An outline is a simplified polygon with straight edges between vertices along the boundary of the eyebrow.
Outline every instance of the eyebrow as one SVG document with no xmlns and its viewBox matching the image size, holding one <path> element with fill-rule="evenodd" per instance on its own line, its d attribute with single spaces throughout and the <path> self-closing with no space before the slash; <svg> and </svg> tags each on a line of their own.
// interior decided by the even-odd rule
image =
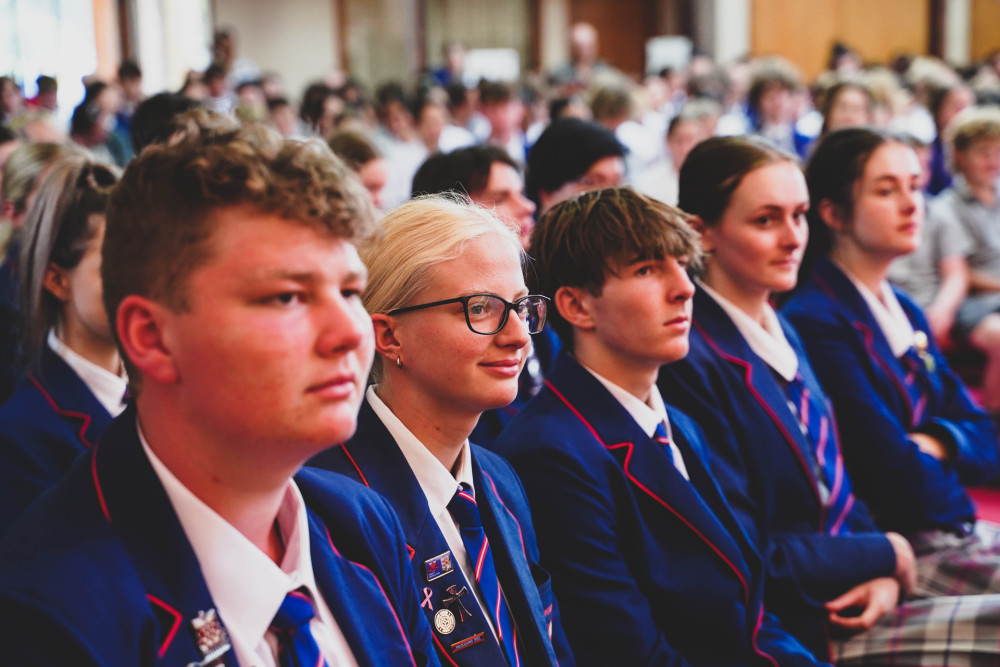
<svg viewBox="0 0 1000 667">
<path fill-rule="evenodd" d="M 265 272 L 257 275 L 264 279 L 285 279 L 301 283 L 310 283 L 319 281 L 319 273 L 308 271 L 294 271 L 279 269 L 278 270 Z M 349 282 L 367 279 L 367 269 L 353 270 L 343 276 L 341 282 Z"/>
</svg>

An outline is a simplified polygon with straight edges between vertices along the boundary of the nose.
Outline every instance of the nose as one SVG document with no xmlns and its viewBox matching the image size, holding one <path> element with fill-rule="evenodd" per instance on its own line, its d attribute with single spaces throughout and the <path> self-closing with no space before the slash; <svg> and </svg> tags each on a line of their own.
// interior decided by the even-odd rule
<svg viewBox="0 0 1000 667">
<path fill-rule="evenodd" d="M 514 311 L 509 310 L 507 320 L 501 330 L 494 335 L 498 345 L 519 349 L 527 345 L 530 340 L 530 336 L 527 322 L 521 320 Z"/>
<path fill-rule="evenodd" d="M 374 341 L 374 331 L 371 319 L 359 302 L 346 298 L 338 293 L 335 297 L 317 305 L 318 312 L 316 317 L 317 331 L 317 348 L 320 354 L 326 356 L 341 354 L 358 348 L 367 340 Z"/>
<path fill-rule="evenodd" d="M 783 247 L 792 250 L 797 249 L 804 244 L 808 233 L 808 226 L 804 218 L 793 215 L 786 217 L 783 227 L 783 233 L 781 240 Z"/>
<path fill-rule="evenodd" d="M 683 303 L 693 297 L 695 291 L 695 287 L 684 265 L 676 260 L 670 263 L 671 269 L 665 273 L 665 279 L 667 283 L 667 292 L 669 301 L 679 303 Z"/>
<path fill-rule="evenodd" d="M 516 193 L 516 200 L 523 214 L 529 216 L 533 215 L 536 209 L 536 204 L 521 193 Z"/>
</svg>

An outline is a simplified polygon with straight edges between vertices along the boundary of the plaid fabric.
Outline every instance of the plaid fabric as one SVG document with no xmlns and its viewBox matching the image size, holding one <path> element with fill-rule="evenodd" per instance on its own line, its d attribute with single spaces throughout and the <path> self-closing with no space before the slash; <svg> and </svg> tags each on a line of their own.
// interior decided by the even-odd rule
<svg viewBox="0 0 1000 667">
<path fill-rule="evenodd" d="M 842 667 L 886 665 L 909 667 L 995 667 L 1000 665 L 1000 595 L 938 597 L 912 601 L 897 608 L 894 613 L 884 615 L 871 629 L 845 640 L 831 642 L 831 651 L 836 663 Z"/>
<path fill-rule="evenodd" d="M 941 532 L 925 533 L 911 539 L 917 558 L 918 581 L 913 593 L 913 598 L 1000 593 L 1000 525 L 978 521 L 972 535 L 963 537 Z"/>
</svg>

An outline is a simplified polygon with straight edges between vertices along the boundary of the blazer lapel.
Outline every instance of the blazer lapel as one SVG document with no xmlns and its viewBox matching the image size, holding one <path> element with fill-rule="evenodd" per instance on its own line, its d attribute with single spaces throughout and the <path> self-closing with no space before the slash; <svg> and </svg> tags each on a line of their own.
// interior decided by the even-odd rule
<svg viewBox="0 0 1000 667">
<path fill-rule="evenodd" d="M 814 268 L 817 284 L 823 289 L 834 295 L 837 301 L 843 305 L 852 321 L 853 328 L 857 331 L 868 354 L 885 375 L 885 379 L 899 399 L 903 407 L 912 419 L 919 396 L 916 390 L 908 388 L 905 381 L 906 371 L 894 354 L 881 328 L 861 294 L 847 276 L 827 258 L 820 258 Z"/>
<path fill-rule="evenodd" d="M 108 426 L 112 417 L 77 374 L 57 355 L 46 346 L 42 353 L 41 365 L 38 371 L 30 375 L 31 380 L 52 406 L 55 411 L 63 417 L 78 424 L 78 437 L 82 446 L 89 448 L 96 443 L 100 433 Z"/>
<path fill-rule="evenodd" d="M 797 418 L 787 406 L 788 398 L 778 383 L 771 368 L 751 350 L 748 344 L 727 314 L 708 294 L 700 290 L 695 295 L 695 319 L 694 326 L 710 347 L 735 368 L 745 384 L 749 393 L 766 413 L 779 431 L 798 462 L 801 473 L 806 476 L 820 506 L 822 502 L 815 474 L 809 461 L 813 456 L 810 445 L 802 431 Z"/>
<path fill-rule="evenodd" d="M 427 500 L 404 455 L 369 403 L 364 401 L 359 415 L 357 432 L 350 442 L 342 446 L 365 484 L 386 498 L 399 517 L 409 549 L 419 598 L 439 650 L 450 656 L 460 652 L 463 665 L 501 665 L 505 658 L 475 598 L 472 587 L 466 579 L 428 507 Z M 447 608 L 455 616 L 454 628 L 444 632 L 448 624 L 435 619 L 439 611 Z"/>
<path fill-rule="evenodd" d="M 164 664 L 199 664 L 205 657 L 196 644 L 199 637 L 195 621 L 212 615 L 215 608 L 194 553 L 165 492 L 142 449 L 137 436 L 134 408 L 129 408 L 124 417 L 113 422 L 93 452 L 94 483 L 105 516 L 126 547 L 145 587 L 151 607 L 160 624 L 160 633 L 156 640 L 158 653 Z M 231 649 L 222 654 L 223 663 L 232 667 L 237 665 L 235 652 Z M 211 634 L 222 625 L 217 618 L 214 625 L 203 626 L 203 633 Z"/>
<path fill-rule="evenodd" d="M 624 408 L 594 377 L 567 354 L 561 354 L 552 373 L 546 383 L 588 427 L 600 443 L 618 460 L 638 497 L 646 497 L 678 519 L 708 545 L 711 550 L 727 564 L 745 585 L 749 572 L 739 547 L 691 483 L 680 474 L 662 447 L 647 436 Z M 691 449 L 691 464 L 685 457 L 685 466 L 702 465 Z"/>
<path fill-rule="evenodd" d="M 485 532 L 489 538 L 497 574 L 517 630 L 519 643 L 526 649 L 527 655 L 548 655 L 550 665 L 557 662 L 551 641 L 546 641 L 548 630 L 541 599 L 529 565 L 521 525 L 499 495 L 492 477 L 473 459 L 473 472 L 477 498 Z"/>
</svg>

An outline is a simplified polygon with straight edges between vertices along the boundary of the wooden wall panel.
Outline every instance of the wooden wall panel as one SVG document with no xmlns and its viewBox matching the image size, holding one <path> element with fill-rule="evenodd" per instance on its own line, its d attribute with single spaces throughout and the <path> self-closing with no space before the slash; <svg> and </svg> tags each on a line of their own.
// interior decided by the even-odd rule
<svg viewBox="0 0 1000 667">
<path fill-rule="evenodd" d="M 616 0 L 612 3 L 605 0 L 571 0 L 571 23 L 585 21 L 594 25 L 599 35 L 599 54 L 601 59 L 628 74 L 640 74 L 644 71 L 645 51 L 645 43 L 653 35 L 655 9 L 649 0 Z"/>
<path fill-rule="evenodd" d="M 777 54 L 787 57 L 799 66 L 808 81 L 825 69 L 831 46 L 837 41 L 843 41 L 856 50 L 864 60 L 886 63 L 899 52 L 926 53 L 928 47 L 930 0 L 807 0 L 752 0 L 751 41 L 753 55 Z"/>
<path fill-rule="evenodd" d="M 520 55 L 522 69 L 526 69 L 533 58 L 530 27 L 534 21 L 528 0 L 508 0 L 500 4 L 494 0 L 426 0 L 426 52 L 428 64 L 433 67 L 443 65 L 442 46 L 449 41 L 458 40 L 468 48 L 514 48 Z"/>
<path fill-rule="evenodd" d="M 971 15 L 970 55 L 975 60 L 980 60 L 994 51 L 1000 49 L 1000 0 L 972 0 Z"/>
</svg>

